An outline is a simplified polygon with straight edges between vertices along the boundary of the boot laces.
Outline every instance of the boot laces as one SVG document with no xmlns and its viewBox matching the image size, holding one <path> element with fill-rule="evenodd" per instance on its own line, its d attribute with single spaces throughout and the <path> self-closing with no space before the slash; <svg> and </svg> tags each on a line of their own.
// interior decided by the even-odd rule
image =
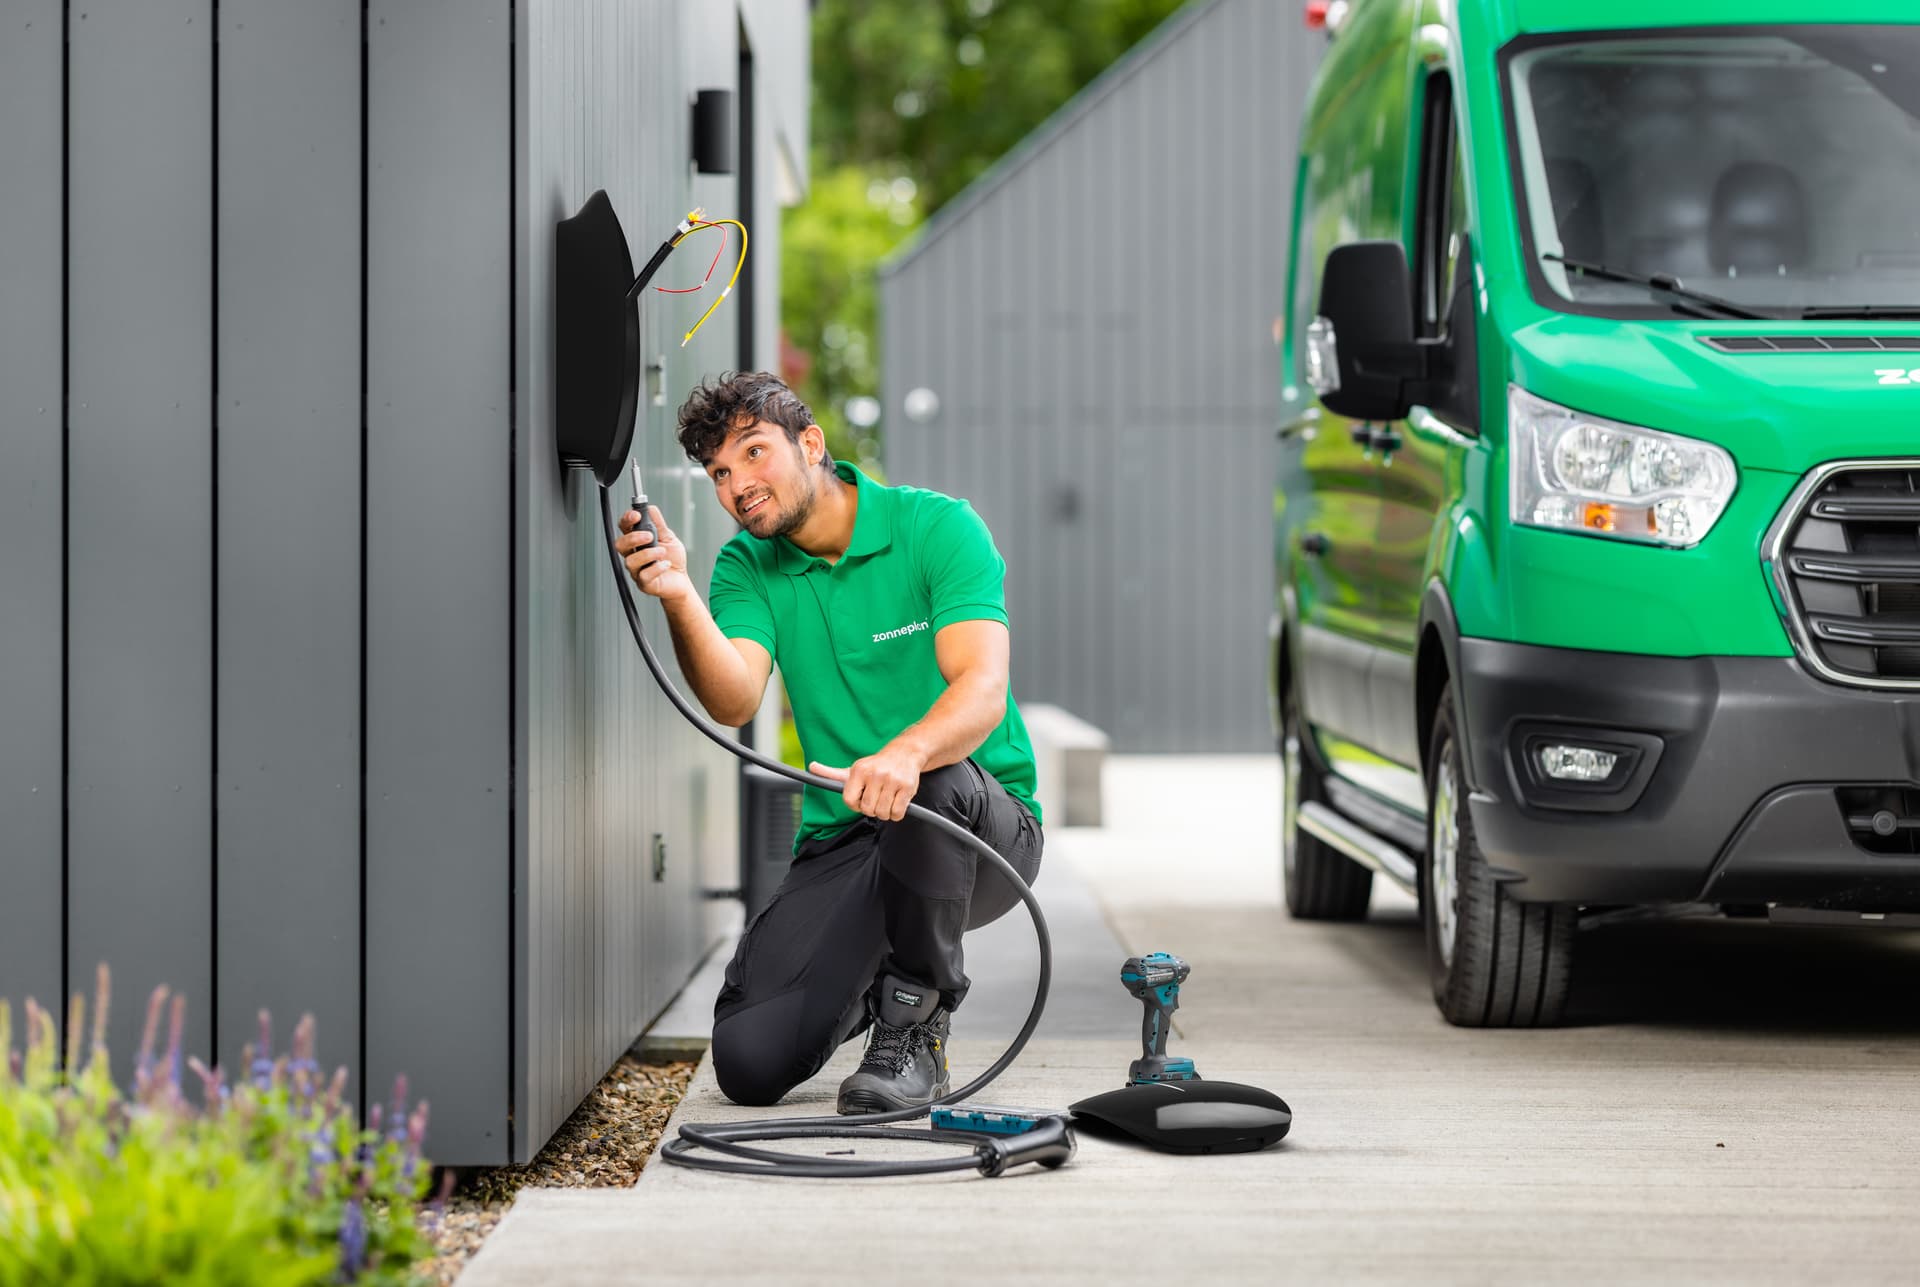
<svg viewBox="0 0 1920 1287">
<path fill-rule="evenodd" d="M 881 1064 L 897 1075 L 906 1072 L 922 1047 L 930 1044 L 927 1035 L 928 1025 L 920 1024 L 901 1026 L 890 1025 L 876 1020 L 873 1026 L 873 1034 L 864 1062 Z"/>
</svg>

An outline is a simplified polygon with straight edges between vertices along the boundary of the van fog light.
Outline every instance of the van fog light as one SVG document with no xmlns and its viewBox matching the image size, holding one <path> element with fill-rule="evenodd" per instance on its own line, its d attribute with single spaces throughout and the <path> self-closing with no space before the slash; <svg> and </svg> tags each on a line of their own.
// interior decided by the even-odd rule
<svg viewBox="0 0 1920 1287">
<path fill-rule="evenodd" d="M 1538 748 L 1536 754 L 1541 769 L 1550 779 L 1586 783 L 1602 783 L 1610 777 L 1619 758 L 1617 753 L 1577 745 L 1549 744 Z"/>
</svg>

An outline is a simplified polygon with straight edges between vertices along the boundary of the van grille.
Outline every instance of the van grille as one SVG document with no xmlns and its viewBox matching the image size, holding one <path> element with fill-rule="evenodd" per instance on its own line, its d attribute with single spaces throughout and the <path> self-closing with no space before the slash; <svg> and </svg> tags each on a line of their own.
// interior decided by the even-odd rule
<svg viewBox="0 0 1920 1287">
<path fill-rule="evenodd" d="M 1729 335 L 1725 336 L 1700 336 L 1701 342 L 1720 351 L 1732 353 L 1757 352 L 1840 352 L 1881 351 L 1907 352 L 1920 351 L 1920 336 L 1821 335 Z"/>
<path fill-rule="evenodd" d="M 1875 462 L 1829 466 L 1803 484 L 1790 506 L 1779 539 L 1769 544 L 1775 577 L 1787 602 L 1797 650 L 1829 678 L 1857 684 L 1894 687 L 1920 687 L 1920 460 L 1897 463 Z"/>
</svg>

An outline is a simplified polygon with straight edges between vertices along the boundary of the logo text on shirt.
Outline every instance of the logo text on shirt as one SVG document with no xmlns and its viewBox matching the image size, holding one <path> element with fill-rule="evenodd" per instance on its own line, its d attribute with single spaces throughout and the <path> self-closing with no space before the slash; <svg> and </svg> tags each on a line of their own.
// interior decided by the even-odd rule
<svg viewBox="0 0 1920 1287">
<path fill-rule="evenodd" d="M 922 621 L 916 622 L 888 631 L 873 634 L 872 641 L 876 643 L 909 635 L 929 628 L 929 621 Z"/>
</svg>

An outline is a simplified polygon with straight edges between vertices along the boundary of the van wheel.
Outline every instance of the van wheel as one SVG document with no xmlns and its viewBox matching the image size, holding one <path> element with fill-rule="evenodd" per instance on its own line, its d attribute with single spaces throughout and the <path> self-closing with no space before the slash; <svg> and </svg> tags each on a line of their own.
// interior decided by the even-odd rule
<svg viewBox="0 0 1920 1287">
<path fill-rule="evenodd" d="M 1466 798 L 1450 686 L 1442 690 L 1432 733 L 1427 778 L 1429 839 L 1420 870 L 1419 894 L 1433 994 L 1439 1010 L 1451 1024 L 1474 1027 L 1546 1027 L 1559 1023 L 1568 988 L 1574 931 L 1574 907 L 1566 905 L 1521 903 L 1495 881 L 1477 843 Z"/>
<path fill-rule="evenodd" d="M 1291 682 L 1283 690 L 1281 751 L 1283 763 L 1281 834 L 1282 870 L 1286 901 L 1290 913 L 1297 919 L 1349 921 L 1365 918 L 1369 905 L 1373 873 L 1300 828 L 1298 817 L 1301 803 L 1325 801 L 1324 772 L 1318 763 Z"/>
</svg>

